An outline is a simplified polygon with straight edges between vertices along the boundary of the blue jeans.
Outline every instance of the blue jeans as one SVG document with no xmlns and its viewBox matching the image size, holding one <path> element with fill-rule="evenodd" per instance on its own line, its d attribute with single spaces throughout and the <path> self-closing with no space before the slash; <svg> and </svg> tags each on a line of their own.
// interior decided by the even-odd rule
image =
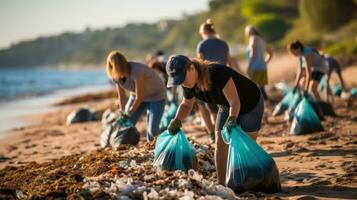
<svg viewBox="0 0 357 200">
<path fill-rule="evenodd" d="M 135 112 L 129 119 L 133 124 L 135 126 L 140 117 L 145 110 L 147 110 L 147 141 L 152 141 L 155 135 L 156 137 L 159 133 L 159 127 L 164 110 L 165 104 L 165 100 L 163 99 L 164 100 L 152 101 L 143 101 Z M 135 100 L 135 96 L 131 95 L 130 95 L 129 99 L 125 107 L 125 111 L 128 112 L 129 108 L 131 107 Z"/>
</svg>

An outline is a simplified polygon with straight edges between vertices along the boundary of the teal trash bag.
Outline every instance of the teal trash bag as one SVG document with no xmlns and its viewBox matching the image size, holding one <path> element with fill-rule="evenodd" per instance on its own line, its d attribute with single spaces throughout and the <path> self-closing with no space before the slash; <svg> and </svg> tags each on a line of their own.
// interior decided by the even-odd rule
<svg viewBox="0 0 357 200">
<path fill-rule="evenodd" d="M 274 115 L 272 116 L 277 116 L 283 114 L 289 107 L 291 100 L 292 102 L 293 97 L 293 93 L 290 89 L 290 91 L 287 91 L 287 92 L 283 98 L 275 107 L 272 114 Z"/>
<path fill-rule="evenodd" d="M 321 118 L 320 115 L 335 116 L 337 116 L 334 110 L 334 109 L 330 103 L 322 101 L 313 101 L 311 102 L 310 102 L 315 111 L 318 116 L 320 120 L 324 120 L 324 118 Z"/>
<path fill-rule="evenodd" d="M 357 88 L 352 88 L 350 92 L 351 94 L 352 99 L 353 98 L 357 98 Z"/>
<path fill-rule="evenodd" d="M 293 135 L 300 135 L 314 132 L 321 131 L 323 130 L 320 119 L 319 120 L 318 116 L 311 105 L 306 97 L 303 97 L 301 101 L 297 107 L 294 113 L 294 116 L 290 132 Z"/>
<path fill-rule="evenodd" d="M 242 130 L 240 126 L 236 126 L 229 132 L 226 128 L 222 132 L 223 141 L 229 145 L 227 168 L 226 175 L 226 185 L 232 189 L 236 193 L 242 193 L 246 191 L 252 191 L 270 193 L 282 192 L 278 169 L 272 157 L 266 152 Z"/>
<path fill-rule="evenodd" d="M 134 127 L 133 123 L 128 119 L 127 120 L 120 118 L 119 117 L 116 121 L 117 125 L 121 127 Z"/>
<path fill-rule="evenodd" d="M 334 96 L 341 96 L 343 90 L 342 86 L 338 85 L 339 86 L 335 86 L 333 89 L 333 92 Z"/>
<path fill-rule="evenodd" d="M 322 121 L 325 120 L 324 115 L 324 113 L 322 109 L 324 108 L 324 105 L 322 105 L 321 101 L 317 101 L 313 96 L 311 93 L 308 93 L 306 97 L 312 107 L 320 120 Z"/>
<path fill-rule="evenodd" d="M 196 154 L 193 148 L 182 130 L 174 135 L 169 134 L 169 132 L 165 131 L 157 138 L 155 146 L 154 155 L 154 166 L 159 167 L 162 169 L 169 171 L 173 171 L 178 170 L 187 171 L 190 169 L 197 169 L 197 161 Z"/>
<path fill-rule="evenodd" d="M 294 111 L 295 109 L 299 103 L 301 99 L 301 97 L 300 90 L 296 90 L 293 94 L 293 96 L 289 106 L 286 112 L 286 118 L 291 122 L 293 118 Z"/>
<path fill-rule="evenodd" d="M 167 106 L 168 106 L 163 115 L 160 122 L 160 130 L 162 130 L 166 129 L 172 119 L 175 117 L 178 107 L 175 101 L 170 101 Z"/>
<path fill-rule="evenodd" d="M 318 88 L 319 88 L 320 91 L 323 91 L 325 89 L 326 85 L 326 76 L 323 76 L 320 81 L 319 84 Z"/>
</svg>

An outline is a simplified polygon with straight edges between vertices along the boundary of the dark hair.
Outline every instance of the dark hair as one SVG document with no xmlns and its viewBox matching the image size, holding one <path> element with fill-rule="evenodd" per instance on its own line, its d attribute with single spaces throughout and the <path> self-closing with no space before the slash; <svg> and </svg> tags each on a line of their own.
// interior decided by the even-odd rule
<svg viewBox="0 0 357 200">
<path fill-rule="evenodd" d="M 160 56 L 164 55 L 164 52 L 161 50 L 157 50 L 155 53 L 156 56 Z"/>
<path fill-rule="evenodd" d="M 293 50 L 294 48 L 294 50 L 299 49 L 297 50 L 302 50 L 304 49 L 304 45 L 298 40 L 295 40 L 295 41 L 289 44 L 288 47 L 289 50 Z"/>
<path fill-rule="evenodd" d="M 161 74 L 162 72 L 165 76 L 166 74 L 165 64 L 162 62 L 156 61 L 158 60 L 154 60 L 152 61 L 147 65 L 151 68 L 160 72 Z"/>
</svg>

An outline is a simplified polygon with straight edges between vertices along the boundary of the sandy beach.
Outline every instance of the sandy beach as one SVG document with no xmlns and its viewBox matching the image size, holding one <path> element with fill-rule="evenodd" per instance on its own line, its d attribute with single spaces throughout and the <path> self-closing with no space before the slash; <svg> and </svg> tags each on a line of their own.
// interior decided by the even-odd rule
<svg viewBox="0 0 357 200">
<path fill-rule="evenodd" d="M 26 116 L 26 120 L 31 121 L 32 125 L 14 129 L 8 132 L 0 141 L 0 198 L 13 195 L 19 195 L 16 191 L 21 191 L 24 198 L 35 197 L 49 198 L 54 197 L 75 197 L 80 188 L 84 187 L 84 178 L 88 179 L 100 176 L 120 176 L 120 170 L 126 171 L 120 168 L 118 173 L 113 167 L 122 160 L 126 160 L 127 147 L 115 150 L 109 149 L 101 149 L 99 145 L 99 138 L 102 131 L 102 125 L 100 121 L 88 122 L 71 125 L 66 125 L 66 117 L 72 111 L 81 107 L 89 107 L 95 110 L 100 116 L 108 107 L 113 110 L 117 107 L 116 98 L 114 91 L 104 91 L 60 100 L 54 106 L 56 111 L 53 111 Z M 324 131 L 302 136 L 295 136 L 289 135 L 290 125 L 285 122 L 282 116 L 272 117 L 271 113 L 276 103 L 280 100 L 282 95 L 280 91 L 270 90 L 272 101 L 266 105 L 267 116 L 265 119 L 257 141 L 275 160 L 279 169 L 283 192 L 274 194 L 252 194 L 246 198 L 289 199 L 357 199 L 357 101 L 351 106 L 347 106 L 347 102 L 337 98 L 333 106 L 338 117 L 327 117 L 323 122 Z M 292 58 L 285 55 L 278 61 L 273 61 L 269 73 L 270 82 L 275 83 L 283 77 L 290 79 L 294 74 L 294 63 L 289 67 L 285 67 L 285 60 Z M 202 127 L 187 120 L 183 126 L 187 136 L 196 143 L 214 149 L 209 143 L 209 138 Z M 130 158 L 138 158 L 135 162 L 140 163 L 147 158 L 145 152 L 153 150 L 153 144 L 147 144 L 144 135 L 146 127 L 145 119 L 141 119 L 137 126 L 142 135 L 139 146 L 132 151 L 137 153 Z M 349 87 L 357 87 L 357 67 L 355 66 L 342 71 Z M 214 181 L 215 177 L 214 173 L 208 174 L 202 170 L 198 170 L 207 178 Z M 207 160 L 213 163 L 211 151 Z M 98 194 L 92 198 L 105 197 Z M 141 175 L 133 173 L 133 178 Z M 153 182 L 153 184 L 165 184 Z"/>
</svg>

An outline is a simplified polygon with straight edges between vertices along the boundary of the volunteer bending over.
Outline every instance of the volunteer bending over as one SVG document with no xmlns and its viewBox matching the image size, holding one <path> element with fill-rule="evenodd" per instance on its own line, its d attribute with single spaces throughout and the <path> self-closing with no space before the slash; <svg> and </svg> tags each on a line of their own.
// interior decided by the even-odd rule
<svg viewBox="0 0 357 200">
<path fill-rule="evenodd" d="M 163 82 L 153 69 L 140 62 L 128 61 L 126 59 L 119 51 L 112 51 L 107 58 L 107 64 L 106 68 L 107 74 L 116 84 L 119 101 L 120 113 L 119 119 L 123 121 L 129 121 L 134 125 L 136 124 L 143 112 L 147 110 L 147 121 L 148 125 L 147 130 L 147 140 L 152 141 L 159 133 L 159 126 L 164 110 L 166 94 L 166 89 Z M 130 92 L 130 96 L 128 101 L 125 105 L 126 98 L 125 94 L 125 90 Z"/>
<path fill-rule="evenodd" d="M 228 145 L 223 142 L 220 132 L 223 128 L 228 128 L 228 130 L 238 124 L 249 134 L 252 139 L 256 140 L 258 132 L 261 127 L 261 123 L 264 110 L 264 99 L 258 87 L 255 83 L 239 73 L 226 66 L 196 59 L 191 60 L 185 56 L 181 55 L 175 55 L 170 58 L 166 66 L 166 71 L 168 75 L 168 81 L 167 86 L 170 87 L 181 85 L 184 92 L 184 98 L 180 105 L 175 117 L 171 122 L 168 129 L 171 134 L 177 133 L 180 129 L 182 120 L 186 118 L 192 108 L 196 98 L 207 103 L 218 105 L 218 110 L 215 128 L 216 139 L 215 158 L 218 180 L 219 184 L 225 185 L 225 180 L 228 150 Z"/>
<path fill-rule="evenodd" d="M 319 54 L 317 50 L 309 47 L 306 47 L 298 40 L 288 45 L 289 51 L 295 56 L 299 58 L 300 64 L 299 70 L 296 77 L 295 83 L 294 90 L 300 85 L 302 85 L 303 90 L 306 92 L 310 90 L 313 94 L 317 100 L 321 101 L 322 99 L 320 94 L 318 90 L 318 85 L 324 74 L 326 74 L 328 70 L 327 64 L 324 58 Z"/>
</svg>

